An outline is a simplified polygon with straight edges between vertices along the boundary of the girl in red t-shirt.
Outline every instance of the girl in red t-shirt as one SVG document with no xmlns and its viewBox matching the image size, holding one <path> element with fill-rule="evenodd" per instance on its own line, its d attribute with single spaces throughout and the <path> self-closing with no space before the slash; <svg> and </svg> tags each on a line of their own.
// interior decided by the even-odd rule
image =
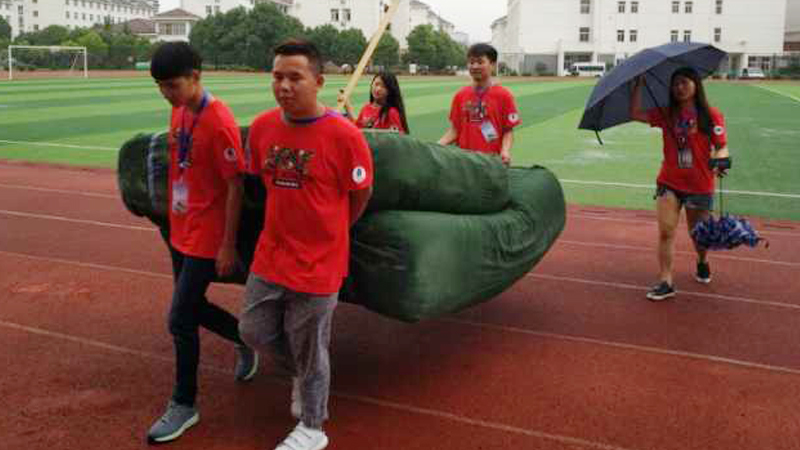
<svg viewBox="0 0 800 450">
<path fill-rule="evenodd" d="M 383 129 L 395 131 L 404 134 L 409 134 L 409 129 L 405 112 L 404 104 L 398 81 L 395 75 L 389 72 L 381 72 L 372 79 L 370 94 L 370 101 L 363 106 L 357 119 L 353 113 L 353 109 L 348 99 L 343 99 L 346 110 L 346 117 L 350 118 L 360 129 Z"/>
<path fill-rule="evenodd" d="M 657 181 L 656 204 L 659 233 L 658 255 L 660 270 L 659 283 L 647 293 L 647 298 L 654 301 L 664 300 L 675 295 L 672 271 L 675 235 L 682 207 L 685 211 L 689 230 L 698 222 L 707 219 L 713 206 L 714 177 L 724 175 L 716 161 L 729 161 L 724 117 L 717 109 L 709 106 L 701 79 L 695 70 L 685 67 L 675 71 L 671 78 L 669 107 L 642 110 L 641 91 L 645 84 L 643 76 L 636 80 L 630 106 L 631 119 L 662 129 L 664 159 Z M 698 256 L 695 277 L 698 282 L 706 284 L 711 282 L 711 274 L 706 251 L 694 244 Z"/>
</svg>

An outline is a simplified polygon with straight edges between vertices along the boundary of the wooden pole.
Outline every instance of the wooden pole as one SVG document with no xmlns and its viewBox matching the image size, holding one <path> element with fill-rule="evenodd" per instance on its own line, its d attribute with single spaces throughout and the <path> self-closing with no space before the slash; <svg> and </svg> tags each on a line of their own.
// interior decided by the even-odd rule
<svg viewBox="0 0 800 450">
<path fill-rule="evenodd" d="M 340 113 L 344 110 L 344 101 L 349 99 L 373 54 L 380 40 L 388 26 L 392 18 L 399 6 L 401 0 L 392 0 L 392 2 L 388 10 L 387 10 L 376 31 L 373 35 L 356 69 L 352 75 L 343 93 L 342 100 L 337 103 L 337 108 Z"/>
</svg>

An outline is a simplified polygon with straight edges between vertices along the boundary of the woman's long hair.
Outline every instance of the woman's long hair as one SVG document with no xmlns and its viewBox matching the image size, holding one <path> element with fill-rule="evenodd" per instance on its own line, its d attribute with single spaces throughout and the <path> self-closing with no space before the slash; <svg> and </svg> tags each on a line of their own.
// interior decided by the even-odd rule
<svg viewBox="0 0 800 450">
<path fill-rule="evenodd" d="M 407 122 L 405 109 L 403 100 L 398 81 L 394 74 L 386 71 L 382 71 L 373 78 L 371 86 L 375 79 L 380 78 L 387 90 L 386 100 L 382 106 L 380 116 L 383 120 L 386 118 L 391 108 L 396 108 L 399 112 L 401 121 L 406 133 L 411 133 Z M 370 87 L 370 102 L 374 104 L 375 100 Z"/>
<path fill-rule="evenodd" d="M 670 99 L 669 108 L 671 121 L 670 126 L 674 126 L 675 120 L 679 117 L 681 105 L 674 96 L 673 85 L 676 77 L 682 76 L 693 81 L 695 85 L 694 105 L 696 109 L 698 118 L 698 129 L 707 136 L 712 137 L 713 125 L 710 113 L 710 109 L 705 92 L 701 77 L 695 70 L 689 67 L 684 67 L 675 71 L 671 77 L 670 86 Z"/>
</svg>

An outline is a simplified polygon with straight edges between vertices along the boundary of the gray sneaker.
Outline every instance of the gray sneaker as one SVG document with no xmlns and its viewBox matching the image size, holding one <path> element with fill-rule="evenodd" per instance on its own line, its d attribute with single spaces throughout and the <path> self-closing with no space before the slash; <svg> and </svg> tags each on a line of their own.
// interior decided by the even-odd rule
<svg viewBox="0 0 800 450">
<path fill-rule="evenodd" d="M 235 380 L 242 382 L 251 380 L 257 372 L 259 359 L 258 353 L 246 346 L 240 345 L 235 346 L 237 356 L 234 371 Z"/>
<path fill-rule="evenodd" d="M 170 401 L 163 416 L 154 423 L 147 434 L 147 439 L 149 444 L 154 444 L 168 442 L 176 439 L 182 435 L 187 429 L 199 422 L 199 414 L 195 408 L 183 405 Z"/>
</svg>

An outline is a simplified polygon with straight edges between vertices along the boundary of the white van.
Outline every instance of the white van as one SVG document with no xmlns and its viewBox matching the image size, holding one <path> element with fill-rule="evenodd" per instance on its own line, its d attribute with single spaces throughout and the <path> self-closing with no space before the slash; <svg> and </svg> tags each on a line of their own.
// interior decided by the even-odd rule
<svg viewBox="0 0 800 450">
<path fill-rule="evenodd" d="M 591 77 L 601 77 L 605 75 L 606 69 L 606 65 L 603 63 L 573 63 L 570 69 L 570 73 L 572 76 Z"/>
<path fill-rule="evenodd" d="M 741 79 L 762 79 L 767 78 L 761 68 L 753 67 L 743 67 L 741 73 Z"/>
</svg>

